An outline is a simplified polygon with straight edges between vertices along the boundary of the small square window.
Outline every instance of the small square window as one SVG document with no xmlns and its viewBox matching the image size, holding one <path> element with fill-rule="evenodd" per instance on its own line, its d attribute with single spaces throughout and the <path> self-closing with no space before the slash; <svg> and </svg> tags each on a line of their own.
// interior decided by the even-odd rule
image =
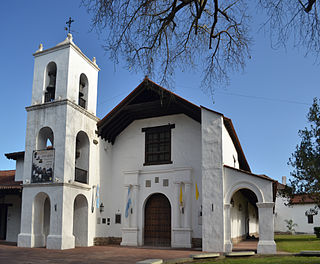
<svg viewBox="0 0 320 264">
<path fill-rule="evenodd" d="M 102 224 L 106 224 L 106 218 L 102 218 Z"/>
<path fill-rule="evenodd" d="M 307 216 L 308 218 L 308 224 L 313 224 L 313 215 L 309 215 Z"/>
<path fill-rule="evenodd" d="M 155 183 L 159 183 L 159 177 L 155 177 Z"/>
<path fill-rule="evenodd" d="M 146 180 L 145 185 L 147 187 L 151 187 L 151 180 Z"/>
<path fill-rule="evenodd" d="M 164 187 L 168 187 L 169 185 L 169 180 L 167 179 L 163 179 L 163 185 Z"/>
<path fill-rule="evenodd" d="M 121 224 L 121 214 L 115 214 L 115 224 Z"/>
</svg>

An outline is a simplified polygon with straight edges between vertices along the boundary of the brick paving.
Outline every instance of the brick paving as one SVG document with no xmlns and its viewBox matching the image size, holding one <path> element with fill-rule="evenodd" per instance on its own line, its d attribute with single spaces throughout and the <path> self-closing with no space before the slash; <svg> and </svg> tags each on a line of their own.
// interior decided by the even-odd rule
<svg viewBox="0 0 320 264">
<path fill-rule="evenodd" d="M 258 240 L 245 240 L 233 245 L 233 251 L 257 251 Z"/>
<path fill-rule="evenodd" d="M 108 264 L 132 264 L 145 259 L 155 259 L 157 258 L 166 260 L 170 259 L 187 258 L 194 254 L 199 254 L 201 251 L 189 250 L 165 249 L 124 247 L 118 246 L 98 246 L 65 250 L 50 250 L 43 248 L 19 248 L 12 244 L 7 243 L 5 244 L 0 244 L 0 264 L 13 264 L 17 263 L 22 264 L 45 263 L 69 263 L 79 264 L 86 263 L 93 263 L 97 264 L 101 263 Z"/>
</svg>

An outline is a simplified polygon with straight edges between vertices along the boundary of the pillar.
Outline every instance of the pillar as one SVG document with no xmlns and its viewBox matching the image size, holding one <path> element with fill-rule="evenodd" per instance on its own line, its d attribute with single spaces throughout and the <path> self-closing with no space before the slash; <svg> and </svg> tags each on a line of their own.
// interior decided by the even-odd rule
<svg viewBox="0 0 320 264">
<path fill-rule="evenodd" d="M 184 217 L 184 224 L 185 228 L 190 228 L 191 230 L 191 213 L 192 209 L 191 190 L 191 183 L 185 183 L 185 200 Z"/>
<path fill-rule="evenodd" d="M 224 221 L 225 231 L 224 248 L 225 246 L 224 252 L 232 252 L 231 232 L 231 224 L 230 213 L 230 209 L 231 205 L 229 204 L 224 204 L 224 217 L 225 215 Z"/>
<path fill-rule="evenodd" d="M 138 224 L 138 201 L 139 185 L 134 185 L 132 188 L 132 200 L 133 204 L 132 209 L 133 210 L 131 216 L 131 227 L 136 228 L 137 228 Z"/>
<path fill-rule="evenodd" d="M 174 196 L 175 198 L 173 202 L 174 204 L 170 205 L 172 206 L 173 218 L 173 228 L 180 228 L 180 215 L 179 200 L 180 182 L 174 182 Z"/>
<path fill-rule="evenodd" d="M 122 230 L 122 240 L 121 245 L 126 246 L 139 246 L 138 235 L 139 235 L 138 220 L 138 216 L 139 194 L 139 186 L 136 181 L 135 184 L 126 184 L 125 186 L 124 199 L 124 208 L 125 210 L 127 204 L 128 198 L 128 189 L 131 188 L 131 199 L 132 203 L 131 207 L 132 209 L 132 213 L 131 215 L 131 210 L 129 208 L 129 213 L 127 219 L 124 214 L 124 227 L 120 230 Z M 139 174 L 135 174 L 136 177 Z"/>
<path fill-rule="evenodd" d="M 274 240 L 274 226 L 273 211 L 274 203 L 272 202 L 267 202 L 265 203 L 258 203 L 256 204 L 258 208 L 259 216 L 259 241 L 257 251 L 257 253 L 262 254 L 275 254 L 276 252 L 276 244 Z"/>
</svg>

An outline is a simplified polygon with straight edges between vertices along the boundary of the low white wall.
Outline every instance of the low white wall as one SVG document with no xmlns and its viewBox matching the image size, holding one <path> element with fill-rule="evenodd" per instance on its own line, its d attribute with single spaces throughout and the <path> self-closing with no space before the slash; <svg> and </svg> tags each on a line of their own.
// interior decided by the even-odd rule
<svg viewBox="0 0 320 264">
<path fill-rule="evenodd" d="M 314 215 L 313 220 L 313 224 L 308 224 L 308 218 L 304 213 L 311 208 L 314 208 L 315 204 L 298 204 L 290 206 L 286 206 L 285 203 L 287 203 L 287 198 L 277 197 L 276 201 L 275 210 L 275 232 L 285 232 L 289 230 L 286 226 L 285 220 L 291 220 L 299 226 L 295 226 L 294 228 L 296 232 L 310 233 L 314 233 L 314 227 L 320 226 L 320 212 L 318 212 L 318 215 Z"/>
</svg>

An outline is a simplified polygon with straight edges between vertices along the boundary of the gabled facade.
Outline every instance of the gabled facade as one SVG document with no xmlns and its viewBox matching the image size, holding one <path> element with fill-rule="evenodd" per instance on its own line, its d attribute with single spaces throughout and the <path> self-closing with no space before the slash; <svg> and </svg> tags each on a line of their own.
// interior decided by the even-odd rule
<svg viewBox="0 0 320 264">
<path fill-rule="evenodd" d="M 44 51 L 42 47 L 35 54 L 35 66 L 32 105 L 26 108 L 28 113 L 25 155 L 19 164 L 23 163 L 23 187 L 21 221 L 21 229 L 18 239 L 18 247 L 45 247 L 55 249 L 63 249 L 115 241 L 127 246 L 140 246 L 144 245 L 182 247 L 202 246 L 203 251 L 220 252 L 230 252 L 234 243 L 250 235 L 259 236 L 258 253 L 274 253 L 276 249 L 273 234 L 274 181 L 267 176 L 252 174 L 231 121 L 222 114 L 193 104 L 146 78 L 117 106 L 101 120 L 95 117 L 98 67 L 94 60 L 90 61 L 72 41 L 72 36 L 68 35 L 67 39 L 53 48 Z"/>
</svg>

